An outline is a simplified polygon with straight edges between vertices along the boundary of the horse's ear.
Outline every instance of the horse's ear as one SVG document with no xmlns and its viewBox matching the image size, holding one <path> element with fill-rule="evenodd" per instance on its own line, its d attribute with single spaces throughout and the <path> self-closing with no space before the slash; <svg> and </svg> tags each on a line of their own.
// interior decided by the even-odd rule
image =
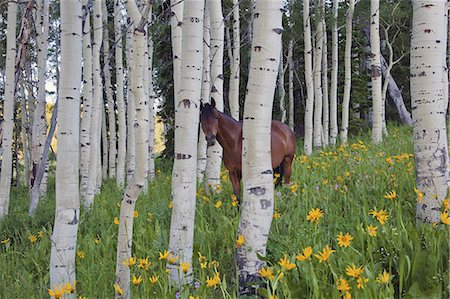
<svg viewBox="0 0 450 299">
<path fill-rule="evenodd" d="M 211 98 L 211 105 L 213 109 L 214 107 L 215 109 L 216 105 L 214 98 Z"/>
</svg>

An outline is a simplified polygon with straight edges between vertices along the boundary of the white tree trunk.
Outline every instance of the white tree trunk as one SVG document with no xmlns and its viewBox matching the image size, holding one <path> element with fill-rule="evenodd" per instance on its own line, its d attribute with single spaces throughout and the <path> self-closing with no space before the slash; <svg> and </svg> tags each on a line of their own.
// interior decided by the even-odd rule
<svg viewBox="0 0 450 299">
<path fill-rule="evenodd" d="M 323 128 L 322 133 L 322 141 L 324 146 L 327 147 L 329 144 L 329 106 L 328 71 L 328 55 L 327 38 L 327 34 L 326 21 L 324 17 L 323 22 L 323 48 L 322 55 L 323 53 L 322 64 L 322 82 L 323 98 L 323 102 L 322 109 L 323 107 L 322 128 Z"/>
<path fill-rule="evenodd" d="M 15 89 L 15 68 L 16 46 L 16 26 L 18 5 L 17 2 L 9 1 L 8 4 L 7 30 L 5 76 L 5 91 L 3 109 L 2 140 L 1 139 L 2 153 L 2 159 L 0 177 L 0 219 L 8 214 L 12 169 L 12 137 L 14 122 L 14 112 Z"/>
<path fill-rule="evenodd" d="M 210 102 L 211 80 L 210 73 L 210 23 L 208 2 L 206 2 L 205 7 L 204 15 L 203 36 L 203 68 L 202 79 L 201 100 L 203 104 Z M 203 182 L 205 174 L 207 158 L 207 145 L 205 135 L 202 129 L 200 127 L 199 132 L 198 150 L 197 157 L 197 178 L 198 182 Z"/>
<path fill-rule="evenodd" d="M 313 144 L 315 149 L 320 149 L 322 146 L 322 113 L 323 107 L 322 76 L 323 44 L 323 36 L 324 34 L 322 18 L 323 16 L 323 4 L 322 0 L 317 3 L 318 4 L 316 16 L 318 18 L 316 21 L 315 46 L 314 51 L 314 66 L 313 70 L 314 76 L 314 115 L 313 138 Z"/>
<path fill-rule="evenodd" d="M 101 0 L 94 0 L 93 11 L 93 17 L 94 37 L 92 46 L 93 84 L 93 97 L 90 130 L 91 135 L 90 142 L 90 155 L 88 168 L 89 168 L 87 189 L 83 204 L 87 208 L 92 206 L 98 182 L 98 172 L 101 166 L 100 152 L 101 130 L 101 124 L 103 105 L 103 93 L 102 82 L 100 72 L 100 52 L 102 41 L 102 17 Z"/>
<path fill-rule="evenodd" d="M 203 21 L 204 3 L 200 1 L 190 1 L 185 3 L 183 19 L 182 58 L 182 71 L 180 95 L 180 101 L 175 104 L 175 138 L 174 161 L 172 180 L 172 196 L 173 204 L 169 242 L 169 252 L 173 255 L 179 257 L 177 265 L 167 265 L 171 283 L 179 285 L 192 282 L 192 270 L 185 273 L 178 266 L 180 262 L 192 263 L 194 223 L 196 194 L 196 178 L 193 174 L 196 170 L 199 115 L 199 101 L 201 94 L 203 47 Z"/>
<path fill-rule="evenodd" d="M 447 11 L 444 1 L 413 0 L 413 20 L 411 42 L 411 93 L 414 142 L 414 152 L 416 172 L 416 180 L 417 188 L 424 193 L 423 201 L 417 203 L 417 219 L 424 222 L 431 223 L 440 222 L 440 208 L 447 193 L 448 170 L 447 166 L 448 158 L 447 146 L 448 146 L 446 123 L 446 112 L 448 104 L 448 97 L 444 99 L 445 91 L 444 85 L 447 81 L 445 77 L 448 76 L 445 64 L 447 33 Z"/>
<path fill-rule="evenodd" d="M 153 74 L 153 54 L 154 50 L 153 41 L 153 37 L 149 34 L 147 42 L 148 52 L 148 69 L 143 71 L 148 74 L 148 88 L 149 110 L 149 144 L 148 175 L 148 180 L 155 180 L 155 157 L 154 153 L 155 135 L 154 131 L 155 115 L 154 103 L 155 95 L 152 72 Z M 150 18 L 152 16 L 149 16 L 149 22 L 151 21 Z M 149 30 L 146 31 L 149 32 Z"/>
<path fill-rule="evenodd" d="M 56 202 L 54 227 L 51 239 L 50 272 L 50 287 L 61 286 L 67 283 L 75 284 L 75 259 L 80 202 L 79 197 L 79 136 L 80 124 L 79 120 L 81 71 L 82 49 L 82 0 L 61 1 L 60 7 L 61 15 L 61 69 L 59 93 L 60 101 L 58 107 L 59 122 L 58 127 L 58 157 L 56 167 Z"/>
<path fill-rule="evenodd" d="M 239 99 L 240 65 L 240 28 L 239 5 L 239 0 L 233 0 L 233 13 L 232 17 L 233 31 L 233 37 L 231 49 L 232 55 L 230 58 L 230 74 L 229 97 L 229 104 L 231 117 L 239 121 Z"/>
<path fill-rule="evenodd" d="M 82 115 L 80 133 L 80 177 L 81 181 L 80 183 L 81 199 L 85 199 L 88 186 L 89 174 L 91 128 L 90 130 L 92 114 L 93 94 L 92 76 L 93 72 L 92 65 L 92 50 L 91 37 L 90 14 L 88 9 L 87 11 L 83 31 L 83 36 L 82 40 L 83 44 L 83 67 L 82 71 L 83 81 Z M 87 4 L 88 0 L 83 0 L 83 10 Z"/>
<path fill-rule="evenodd" d="M 255 11 L 254 35 L 250 65 L 250 69 L 244 113 L 242 163 L 243 184 L 244 188 L 241 216 L 237 233 L 244 236 L 245 246 L 238 247 L 236 253 L 236 260 L 238 268 L 239 282 L 239 295 L 253 295 L 255 286 L 250 283 L 259 280 L 258 273 L 265 263 L 259 259 L 257 255 L 266 256 L 266 245 L 272 219 L 274 198 L 273 175 L 271 161 L 271 125 L 273 101 L 279 63 L 281 44 L 283 0 L 262 0 L 257 1 Z"/>
<path fill-rule="evenodd" d="M 295 128 L 294 117 L 294 83 L 293 85 L 294 79 L 294 75 L 293 54 L 293 40 L 291 39 L 289 43 L 288 52 L 288 59 L 287 57 L 289 68 L 289 89 L 288 93 L 289 97 L 289 126 L 293 132 Z"/>
<path fill-rule="evenodd" d="M 379 18 L 379 0 L 370 0 L 370 16 L 371 14 L 370 29 L 371 71 L 373 114 L 372 123 L 372 141 L 376 144 L 382 142 L 383 122 L 383 117 L 382 84 L 380 52 Z"/>
<path fill-rule="evenodd" d="M 148 125 L 149 109 L 143 86 L 144 59 L 147 47 L 146 34 L 145 30 L 147 18 L 151 9 L 151 4 L 146 4 L 142 16 L 133 0 L 126 1 L 127 12 L 136 26 L 133 35 L 134 58 L 129 81 L 135 102 L 136 112 L 135 132 L 136 142 L 136 168 L 132 178 L 127 184 L 121 203 L 116 265 L 116 283 L 120 286 L 123 291 L 123 295 L 116 294 L 116 298 L 130 298 L 130 267 L 123 262 L 132 257 L 132 248 L 133 226 L 135 204 L 147 178 L 148 154 Z"/>
<path fill-rule="evenodd" d="M 102 149 L 100 152 L 102 156 L 101 161 L 101 170 L 100 175 L 97 176 L 98 180 L 96 181 L 98 189 L 102 185 L 98 183 L 108 178 L 108 161 L 109 163 L 108 157 L 109 149 L 108 151 L 109 145 L 108 136 L 107 132 L 106 113 L 106 108 L 103 101 L 101 105 L 101 106 L 101 110 L 102 108 L 101 115 L 102 115 L 101 120 L 101 137 L 102 145 L 101 149 Z"/>
<path fill-rule="evenodd" d="M 355 0 L 349 0 L 349 5 L 346 16 L 346 37 L 345 42 L 344 65 L 345 74 L 344 81 L 344 89 L 342 109 L 342 116 L 340 137 L 343 144 L 347 143 L 348 136 L 349 114 L 350 97 L 351 87 L 351 56 L 352 34 L 352 24 Z"/>
<path fill-rule="evenodd" d="M 110 45 L 109 41 L 108 18 L 108 13 L 106 3 L 106 1 L 102 1 L 103 31 L 104 29 L 103 38 L 103 47 L 104 61 L 103 70 L 105 85 L 105 92 L 107 105 L 108 119 L 108 132 L 109 132 L 107 140 L 109 141 L 108 150 L 109 148 L 108 157 L 108 173 L 110 178 L 116 178 L 116 164 L 117 148 L 116 125 L 115 106 L 111 81 L 111 73 L 110 68 L 111 58 L 109 49 Z"/>
<path fill-rule="evenodd" d="M 118 116 L 118 145 L 117 160 L 116 183 L 119 187 L 123 187 L 125 184 L 125 169 L 126 147 L 126 110 L 124 96 L 124 85 L 123 62 L 122 36 L 121 23 L 121 11 L 120 0 L 115 0 L 114 5 L 114 16 L 115 38 L 115 58 L 116 80 L 116 96 Z"/>
<path fill-rule="evenodd" d="M 305 70 L 306 92 L 307 90 L 306 99 L 304 122 L 305 122 L 304 127 L 305 132 L 304 143 L 304 150 L 306 155 L 310 155 L 312 153 L 313 139 L 313 120 L 314 98 L 314 86 L 312 68 L 312 44 L 311 37 L 310 14 L 310 5 L 309 0 L 303 0 L 303 15 L 304 37 L 304 50 Z"/>
<path fill-rule="evenodd" d="M 171 39 L 173 59 L 173 69 L 174 102 L 175 104 L 179 102 L 178 96 L 180 91 L 181 70 L 182 42 L 182 31 L 183 13 L 183 9 L 185 1 L 175 0 L 170 0 L 171 14 L 170 22 L 171 26 Z"/>
<path fill-rule="evenodd" d="M 211 97 L 216 101 L 216 109 L 223 112 L 223 83 L 224 79 L 223 70 L 224 33 L 224 22 L 222 13 L 221 0 L 207 0 L 209 8 L 211 39 L 211 48 L 210 52 L 211 66 Z M 205 190 L 209 190 L 208 186 L 213 190 L 219 190 L 217 187 L 221 185 L 220 180 L 220 173 L 222 162 L 223 150 L 220 144 L 217 141 L 214 145 L 207 148 L 207 161 L 205 173 Z"/>
<path fill-rule="evenodd" d="M 130 75 L 128 77 L 127 108 L 127 140 L 126 163 L 126 172 L 127 184 L 131 179 L 134 174 L 135 168 L 135 132 L 134 128 L 135 118 L 135 106 L 134 93 L 131 92 L 131 88 Z M 134 62 L 134 50 L 133 37 L 134 25 L 135 24 L 131 25 L 126 34 L 126 57 L 128 72 L 129 75 L 133 72 Z"/>
<path fill-rule="evenodd" d="M 283 49 L 281 49 L 280 52 L 280 63 L 278 71 L 278 92 L 280 97 L 279 104 L 280 113 L 281 113 L 280 121 L 284 123 L 286 122 L 286 116 L 285 97 L 286 93 L 284 85 L 285 85 L 285 79 L 284 81 L 285 74 L 285 70 L 283 58 Z"/>
<path fill-rule="evenodd" d="M 331 74 L 330 99 L 330 142 L 332 146 L 336 145 L 337 138 L 338 134 L 338 125 L 337 121 L 338 117 L 337 108 L 337 94 L 338 72 L 338 35 L 337 20 L 338 16 L 339 0 L 333 0 L 333 17 L 334 15 L 332 30 L 332 43 Z"/>
</svg>

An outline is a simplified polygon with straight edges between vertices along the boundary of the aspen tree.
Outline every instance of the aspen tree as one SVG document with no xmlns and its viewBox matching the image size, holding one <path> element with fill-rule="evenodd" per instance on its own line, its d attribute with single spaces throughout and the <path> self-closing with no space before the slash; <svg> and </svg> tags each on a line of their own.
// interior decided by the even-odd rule
<svg viewBox="0 0 450 299">
<path fill-rule="evenodd" d="M 306 91 L 306 101 L 304 121 L 305 123 L 304 127 L 305 129 L 304 146 L 304 150 L 306 155 L 310 155 L 312 153 L 313 141 L 313 120 L 314 98 L 314 86 L 312 64 L 312 45 L 311 36 L 310 13 L 310 5 L 309 0 L 303 0 L 303 15 L 304 37 L 304 51 L 305 69 Z"/>
<path fill-rule="evenodd" d="M 338 16 L 339 0 L 333 0 L 333 20 L 332 31 L 331 68 L 330 102 L 330 142 L 333 147 L 336 143 L 338 132 L 338 125 L 337 121 L 338 117 L 337 108 L 337 94 L 338 72 L 338 33 L 337 20 Z"/>
<path fill-rule="evenodd" d="M 128 183 L 134 174 L 135 169 L 136 165 L 135 158 L 135 131 L 134 127 L 135 121 L 135 103 L 134 94 L 131 90 L 130 74 L 133 72 L 134 62 L 134 42 L 133 33 L 135 24 L 131 23 L 126 34 L 126 59 L 128 72 L 126 101 L 127 105 L 126 123 L 127 127 L 126 162 L 126 179 Z"/>
<path fill-rule="evenodd" d="M 173 68 L 174 103 L 176 104 L 178 102 L 177 98 L 179 94 L 180 90 L 181 70 L 182 43 L 182 32 L 183 14 L 183 10 L 185 1 L 175 0 L 170 0 L 170 4 L 171 14 L 170 16 L 171 32 L 172 56 Z"/>
<path fill-rule="evenodd" d="M 239 102 L 240 62 L 240 25 L 239 0 L 233 0 L 232 26 L 233 30 L 233 36 L 231 48 L 230 67 L 230 73 L 229 96 L 229 105 L 231 117 L 235 119 L 235 120 L 239 120 L 239 109 L 240 111 Z"/>
<path fill-rule="evenodd" d="M 314 114 L 313 137 L 313 144 L 315 149 L 322 148 L 322 114 L 323 110 L 322 106 L 323 102 L 322 79 L 323 42 L 323 36 L 324 34 L 322 18 L 324 17 L 323 10 L 323 4 L 322 0 L 317 3 L 316 12 L 316 27 L 315 38 L 314 57 L 313 80 L 314 88 Z"/>
<path fill-rule="evenodd" d="M 293 56 L 292 58 L 293 52 L 293 40 L 290 40 L 288 50 L 288 57 L 287 59 L 289 67 L 289 88 L 288 92 L 289 98 L 289 126 L 293 132 L 295 128 L 294 125 L 294 86 L 293 82 L 294 78 L 294 73 Z"/>
<path fill-rule="evenodd" d="M 322 68 L 322 82 L 323 98 L 323 102 L 322 109 L 323 107 L 322 128 L 322 136 L 323 140 L 322 141 L 324 146 L 327 147 L 329 144 L 329 105 L 328 72 L 328 63 L 327 30 L 325 16 L 323 19 L 323 30 L 324 34 L 323 35 Z"/>
<path fill-rule="evenodd" d="M 372 141 L 379 144 L 382 140 L 383 120 L 384 111 L 383 113 L 382 90 L 382 78 L 381 73 L 380 46 L 379 23 L 379 0 L 370 0 L 370 15 L 371 13 L 370 30 L 371 72 L 372 94 L 373 117 L 372 122 Z"/>
</svg>

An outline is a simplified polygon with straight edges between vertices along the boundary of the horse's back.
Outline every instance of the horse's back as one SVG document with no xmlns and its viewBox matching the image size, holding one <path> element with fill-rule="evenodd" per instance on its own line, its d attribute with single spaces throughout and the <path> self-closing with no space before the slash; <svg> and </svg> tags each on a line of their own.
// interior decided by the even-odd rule
<svg viewBox="0 0 450 299">
<path fill-rule="evenodd" d="M 281 162 L 286 156 L 294 156 L 295 152 L 295 144 L 296 146 L 295 136 L 289 126 L 279 121 L 273 120 L 272 123 L 271 144 L 272 150 L 272 163 L 274 167 L 278 166 Z"/>
</svg>

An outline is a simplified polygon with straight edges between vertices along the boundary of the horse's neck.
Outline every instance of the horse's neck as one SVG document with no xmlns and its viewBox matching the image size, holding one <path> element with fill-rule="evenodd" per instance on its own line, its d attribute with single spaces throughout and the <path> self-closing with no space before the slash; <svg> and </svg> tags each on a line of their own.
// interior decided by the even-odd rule
<svg viewBox="0 0 450 299">
<path fill-rule="evenodd" d="M 241 137 L 242 127 L 242 123 L 239 122 L 228 116 L 223 113 L 220 113 L 220 117 L 218 119 L 219 125 L 219 129 L 217 135 L 217 140 L 225 150 L 230 149 L 234 147 Z"/>
</svg>

